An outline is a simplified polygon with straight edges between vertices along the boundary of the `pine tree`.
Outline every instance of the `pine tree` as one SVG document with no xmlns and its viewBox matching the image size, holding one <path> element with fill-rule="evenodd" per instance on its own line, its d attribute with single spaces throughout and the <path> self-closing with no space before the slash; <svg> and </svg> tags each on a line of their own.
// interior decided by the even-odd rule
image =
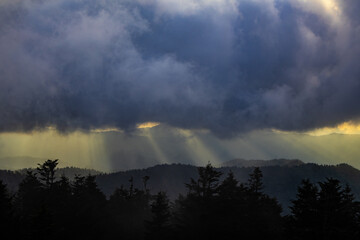
<svg viewBox="0 0 360 240">
<path fill-rule="evenodd" d="M 328 239 L 356 239 L 359 237 L 356 225 L 356 217 L 359 213 L 355 206 L 356 204 L 352 196 L 350 186 L 343 189 L 341 185 L 339 180 L 331 178 L 327 178 L 325 182 L 319 182 L 319 184 L 321 189 L 319 193 L 319 209 L 321 220 L 321 224 L 320 228 L 322 237 Z"/>
<path fill-rule="evenodd" d="M 249 190 L 254 193 L 257 194 L 261 193 L 261 192 L 263 188 L 262 177 L 263 177 L 262 172 L 259 167 L 255 167 L 253 171 L 249 176 L 248 183 Z"/>
<path fill-rule="evenodd" d="M 226 199 L 232 199 L 237 197 L 239 189 L 238 184 L 240 183 L 236 180 L 232 171 L 231 170 L 228 174 L 228 175 L 220 185 L 219 188 L 219 194 L 221 197 L 222 201 L 224 201 Z"/>
<path fill-rule="evenodd" d="M 215 169 L 209 162 L 204 169 L 204 167 L 199 167 L 198 170 L 199 177 L 197 181 L 196 182 L 193 178 L 189 184 L 186 184 L 187 189 L 188 187 L 189 194 L 194 196 L 199 197 L 206 199 L 213 197 L 214 195 L 218 193 L 218 191 L 219 179 L 222 174 L 221 172 L 215 170 Z"/>
<path fill-rule="evenodd" d="M 205 167 L 199 167 L 198 172 L 199 176 L 198 180 L 191 179 L 189 184 L 185 184 L 188 189 L 188 193 L 186 197 L 178 201 L 180 211 L 179 212 L 177 218 L 179 229 L 186 229 L 186 230 L 178 232 L 181 238 L 206 238 L 213 237 L 213 232 L 216 228 L 216 215 L 218 211 L 216 210 L 217 204 L 216 206 L 219 190 L 219 179 L 222 173 L 218 171 L 210 164 Z"/>
<path fill-rule="evenodd" d="M 42 195 L 41 186 L 42 186 L 36 175 L 36 174 L 31 171 L 27 171 L 27 173 L 25 177 L 19 185 L 19 188 L 16 197 L 15 202 L 16 200 L 17 208 L 26 216 L 33 216 L 38 209 L 42 201 L 41 199 Z"/>
<path fill-rule="evenodd" d="M 52 160 L 49 159 L 42 164 L 38 164 L 37 170 L 41 177 L 39 178 L 43 183 L 46 187 L 50 188 L 54 184 L 55 178 L 56 167 L 58 164 L 58 159 Z"/>
<path fill-rule="evenodd" d="M 245 235 L 250 237 L 251 236 L 256 239 L 270 238 L 271 239 L 278 239 L 282 234 L 282 220 L 281 215 L 282 209 L 276 199 L 269 196 L 263 192 L 263 182 L 262 180 L 263 176 L 262 171 L 257 166 L 249 176 L 245 197 L 245 202 L 244 217 L 245 215 L 247 220 L 244 224 L 244 230 L 246 233 Z"/>
<path fill-rule="evenodd" d="M 151 209 L 152 217 L 151 221 L 147 221 L 147 226 L 148 230 L 147 239 L 168 239 L 170 236 L 170 217 L 171 217 L 169 200 L 165 192 L 159 192 L 157 193 L 159 194 L 155 195 L 154 200 L 151 205 Z"/>
<path fill-rule="evenodd" d="M 73 184 L 73 209 L 74 209 L 72 222 L 73 222 L 72 230 L 70 230 L 74 232 L 74 237 L 78 238 L 82 238 L 84 236 L 89 236 L 93 239 L 101 239 L 103 235 L 104 231 L 104 222 L 106 214 L 105 208 L 106 204 L 106 199 L 105 195 L 101 192 L 97 185 L 96 181 L 96 177 L 90 175 L 85 177 L 81 176 L 75 176 L 75 180 Z"/>
<path fill-rule="evenodd" d="M 222 182 L 219 186 L 219 194 L 218 201 L 215 203 L 216 207 L 216 220 L 219 228 L 214 229 L 214 235 L 221 236 L 221 239 L 233 239 L 233 236 L 243 236 L 244 232 L 243 225 L 248 221 L 247 216 L 243 215 L 246 209 L 245 198 L 246 191 L 244 185 L 239 183 L 235 178 L 233 172 L 230 171 L 227 176 Z"/>
<path fill-rule="evenodd" d="M 318 190 L 316 186 L 310 183 L 309 180 L 303 180 L 302 184 L 298 189 L 297 199 L 292 201 L 293 204 L 291 208 L 292 214 L 288 219 L 288 229 L 290 237 L 294 239 L 335 239 L 359 239 L 359 203 L 355 201 L 354 197 L 349 186 L 342 187 L 339 180 L 331 178 L 327 178 L 326 181 L 319 182 L 320 190 Z"/>
<path fill-rule="evenodd" d="M 297 192 L 296 199 L 291 201 L 292 203 L 291 210 L 292 216 L 289 220 L 289 228 L 291 232 L 290 234 L 293 238 L 308 239 L 316 239 L 319 237 L 318 230 L 319 221 L 318 200 L 318 188 L 307 179 L 304 179 L 298 188 Z"/>
<path fill-rule="evenodd" d="M 145 222 L 151 221 L 150 199 L 150 195 L 148 190 L 141 190 L 134 188 L 132 176 L 129 181 L 130 183 L 129 189 L 127 189 L 122 186 L 116 189 L 110 197 L 108 207 L 111 212 L 111 226 L 115 226 L 117 235 L 122 235 L 124 239 L 140 239 L 144 237 L 145 229 Z"/>
</svg>

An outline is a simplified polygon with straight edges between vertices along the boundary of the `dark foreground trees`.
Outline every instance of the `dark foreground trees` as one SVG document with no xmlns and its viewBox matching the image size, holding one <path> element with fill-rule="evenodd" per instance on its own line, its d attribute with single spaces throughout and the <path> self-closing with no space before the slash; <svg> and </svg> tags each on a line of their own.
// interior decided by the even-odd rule
<svg viewBox="0 0 360 240">
<path fill-rule="evenodd" d="M 292 214 L 288 219 L 288 230 L 289 238 L 298 239 L 360 239 L 360 207 L 359 202 L 355 201 L 354 197 L 349 186 L 342 187 L 338 179 L 329 178 L 323 182 L 319 182 L 319 188 L 308 180 L 303 180 L 301 184 L 298 188 L 297 198 L 292 201 L 291 210 Z"/>
<path fill-rule="evenodd" d="M 12 200 L 10 195 L 7 189 L 5 184 L 0 180 L 0 222 L 1 236 L 5 236 L 10 235 L 13 233 L 15 225 L 13 211 Z"/>
<path fill-rule="evenodd" d="M 20 239 L 62 239 L 87 236 L 91 239 L 96 239 L 102 235 L 101 224 L 105 218 L 104 211 L 106 204 L 106 199 L 104 195 L 98 188 L 94 176 L 89 176 L 83 177 L 77 176 L 72 184 L 64 175 L 56 182 L 54 177 L 55 168 L 48 172 L 43 171 L 43 167 L 37 168 L 37 173 L 28 172 L 25 178 L 20 184 L 18 192 L 14 195 L 14 199 L 13 203 L 16 211 L 16 218 L 17 230 L 14 234 Z M 50 163 L 49 160 L 45 163 Z"/>
<path fill-rule="evenodd" d="M 16 193 L 9 193 L 5 185 L 0 182 L 0 223 L 3 239 L 8 235 L 12 239 L 157 239 L 299 239 L 359 239 L 360 215 L 359 203 L 355 199 L 349 186 L 342 186 L 338 180 L 330 178 L 316 185 L 305 179 L 298 188 L 297 197 L 292 201 L 290 216 L 281 216 L 282 210 L 276 199 L 265 194 L 261 170 L 256 167 L 246 183 L 239 183 L 231 171 L 224 178 L 221 172 L 210 165 L 198 168 L 198 179 L 191 179 L 186 186 L 188 191 L 186 195 L 180 195 L 174 202 L 170 201 L 165 192 L 152 195 L 151 190 L 147 188 L 148 176 L 143 177 L 144 189 L 135 188 L 131 177 L 128 187 L 121 186 L 107 199 L 98 187 L 94 176 L 76 176 L 72 182 L 64 176 L 55 179 L 58 160 L 49 160 L 38 166 L 36 172 L 28 172 Z"/>
<path fill-rule="evenodd" d="M 211 239 L 215 237 L 223 239 L 233 239 L 233 236 L 241 236 L 245 238 L 261 239 L 264 238 L 279 239 L 282 235 L 281 208 L 275 199 L 270 197 L 262 192 L 262 177 L 261 172 L 257 167 L 252 173 L 247 184 L 238 184 L 231 171 L 223 182 L 218 181 L 221 173 L 215 170 L 210 164 L 203 168 L 199 168 L 199 179 L 196 181 L 192 179 L 189 185 L 187 183 L 188 192 L 187 196 L 178 200 L 177 223 L 178 229 L 182 230 L 176 235 L 183 239 L 194 237 Z"/>
</svg>

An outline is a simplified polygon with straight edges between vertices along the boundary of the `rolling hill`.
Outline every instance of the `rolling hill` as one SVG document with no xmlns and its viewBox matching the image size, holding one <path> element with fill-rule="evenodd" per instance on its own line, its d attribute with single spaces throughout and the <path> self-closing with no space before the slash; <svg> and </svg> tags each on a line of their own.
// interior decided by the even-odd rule
<svg viewBox="0 0 360 240">
<path fill-rule="evenodd" d="M 295 198 L 297 188 L 302 179 L 308 178 L 313 182 L 323 181 L 327 178 L 332 177 L 338 179 L 344 184 L 349 184 L 358 199 L 360 199 L 360 171 L 347 164 L 331 165 L 321 165 L 310 163 L 304 163 L 298 160 L 273 160 L 269 166 L 260 166 L 263 173 L 264 192 L 271 196 L 276 197 L 283 206 L 286 213 L 291 199 Z M 150 178 L 147 185 L 153 194 L 159 191 L 166 191 L 170 198 L 173 200 L 177 198 L 179 194 L 186 194 L 186 190 L 185 183 L 189 182 L 191 178 L 197 179 L 197 166 L 178 164 L 172 164 L 170 165 L 158 165 L 149 168 L 124 171 L 113 173 L 102 173 L 88 169 L 68 168 L 58 169 L 58 176 L 64 174 L 72 179 L 75 174 L 86 175 L 90 174 L 97 175 L 97 182 L 101 190 L 108 196 L 112 194 L 116 188 L 122 186 L 129 187 L 129 180 L 132 176 L 134 180 L 134 187 L 141 189 L 143 188 L 142 177 L 149 176 Z M 240 182 L 246 182 L 250 173 L 253 171 L 254 167 L 264 163 L 261 161 L 254 161 L 251 167 L 251 161 L 246 161 L 246 167 L 240 167 L 234 166 L 217 168 L 223 173 L 222 180 L 231 170 Z M 25 171 L 18 171 L 0 170 L 0 177 L 8 186 L 10 190 L 15 191 L 18 185 L 24 177 Z M 278 162 L 278 166 L 273 164 Z"/>
<path fill-rule="evenodd" d="M 300 160 L 296 159 L 292 160 L 284 159 L 261 160 L 250 160 L 238 159 L 235 159 L 228 161 L 221 164 L 221 167 L 256 167 L 275 166 L 288 166 L 290 167 L 302 165 L 305 163 Z"/>
</svg>

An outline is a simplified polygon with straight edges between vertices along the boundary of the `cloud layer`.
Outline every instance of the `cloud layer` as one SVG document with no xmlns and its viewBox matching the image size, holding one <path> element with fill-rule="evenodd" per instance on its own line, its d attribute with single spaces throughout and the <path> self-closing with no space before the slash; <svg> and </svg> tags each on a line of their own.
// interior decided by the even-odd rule
<svg viewBox="0 0 360 240">
<path fill-rule="evenodd" d="M 356 0 L 320 0 L 314 1 L 288 0 L 185 0 L 180 2 L 173 0 L 54 0 L 50 1 L 34 0 L 5 1 L 0 2 L 0 132 L 39 130 L 50 126 L 64 132 L 80 129 L 84 130 L 115 127 L 130 131 L 139 123 L 151 121 L 165 123 L 171 126 L 192 129 L 208 129 L 219 136 L 232 136 L 248 130 L 270 128 L 299 131 L 326 126 L 332 126 L 345 121 L 357 121 L 360 113 L 360 70 L 359 66 L 360 54 L 360 3 Z"/>
</svg>

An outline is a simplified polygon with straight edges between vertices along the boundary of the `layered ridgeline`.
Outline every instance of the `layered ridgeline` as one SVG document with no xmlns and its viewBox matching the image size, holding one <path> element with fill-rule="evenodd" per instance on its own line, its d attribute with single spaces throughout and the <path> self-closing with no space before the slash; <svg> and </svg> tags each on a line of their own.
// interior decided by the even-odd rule
<svg viewBox="0 0 360 240">
<path fill-rule="evenodd" d="M 295 198 L 297 189 L 302 179 L 310 179 L 310 181 L 316 183 L 330 177 L 338 179 L 344 184 L 349 184 L 357 198 L 360 199 L 360 171 L 347 164 L 331 165 L 321 165 L 310 163 L 304 163 L 299 160 L 293 160 L 279 159 L 266 161 L 264 160 L 237 160 L 226 162 L 222 167 L 216 168 L 223 173 L 221 180 L 225 178 L 228 172 L 233 172 L 237 180 L 245 183 L 248 179 L 250 174 L 254 169 L 254 167 L 259 167 L 263 173 L 264 192 L 277 198 L 287 213 L 287 206 L 289 206 L 290 200 Z M 130 184 L 129 181 L 132 177 L 135 188 L 144 189 L 144 177 L 148 176 L 147 187 L 153 193 L 160 191 L 165 191 L 172 200 L 176 199 L 179 194 L 186 194 L 186 189 L 185 184 L 192 178 L 197 179 L 197 166 L 178 164 L 172 164 L 170 165 L 157 165 L 153 167 L 105 174 L 93 170 L 74 168 L 60 168 L 57 172 L 57 176 L 64 175 L 71 179 L 76 175 L 81 175 L 85 176 L 91 174 L 97 176 L 96 180 L 101 190 L 108 196 L 112 194 L 116 188 L 123 186 L 127 188 Z M 24 177 L 26 172 L 25 170 L 17 171 L 0 170 L 0 178 L 8 186 L 10 190 L 15 191 L 18 185 Z"/>
<path fill-rule="evenodd" d="M 252 160 L 238 159 L 235 159 L 228 161 L 221 164 L 221 167 L 258 167 L 275 166 L 279 166 L 290 167 L 299 166 L 305 164 L 303 161 L 296 159 L 288 160 L 290 159 L 282 159 L 262 160 Z"/>
<path fill-rule="evenodd" d="M 297 188 L 303 179 L 308 179 L 312 182 L 316 183 L 330 177 L 338 179 L 344 184 L 349 184 L 355 194 L 356 198 L 360 199 L 360 171 L 347 164 L 331 165 L 320 165 L 311 163 L 302 164 L 289 164 L 281 166 L 268 166 L 260 167 L 263 174 L 264 192 L 271 196 L 276 197 L 283 207 L 285 212 L 287 212 L 287 206 L 289 206 L 290 200 L 296 197 Z M 97 181 L 99 186 L 104 192 L 108 196 L 113 193 L 114 189 L 121 186 L 128 187 L 130 178 L 134 178 L 134 186 L 141 189 L 143 188 L 143 176 L 149 176 L 150 178 L 147 185 L 154 193 L 158 191 L 166 191 L 170 199 L 175 199 L 180 194 L 186 194 L 187 190 L 184 183 L 188 183 L 190 178 L 197 179 L 197 167 L 189 165 L 176 164 L 170 165 L 158 165 L 150 168 L 139 170 L 133 170 L 108 174 L 97 175 Z M 249 175 L 254 169 L 254 167 L 238 167 L 221 167 L 216 169 L 223 173 L 220 179 L 223 180 L 227 175 L 231 171 L 239 182 L 247 182 Z"/>
</svg>

